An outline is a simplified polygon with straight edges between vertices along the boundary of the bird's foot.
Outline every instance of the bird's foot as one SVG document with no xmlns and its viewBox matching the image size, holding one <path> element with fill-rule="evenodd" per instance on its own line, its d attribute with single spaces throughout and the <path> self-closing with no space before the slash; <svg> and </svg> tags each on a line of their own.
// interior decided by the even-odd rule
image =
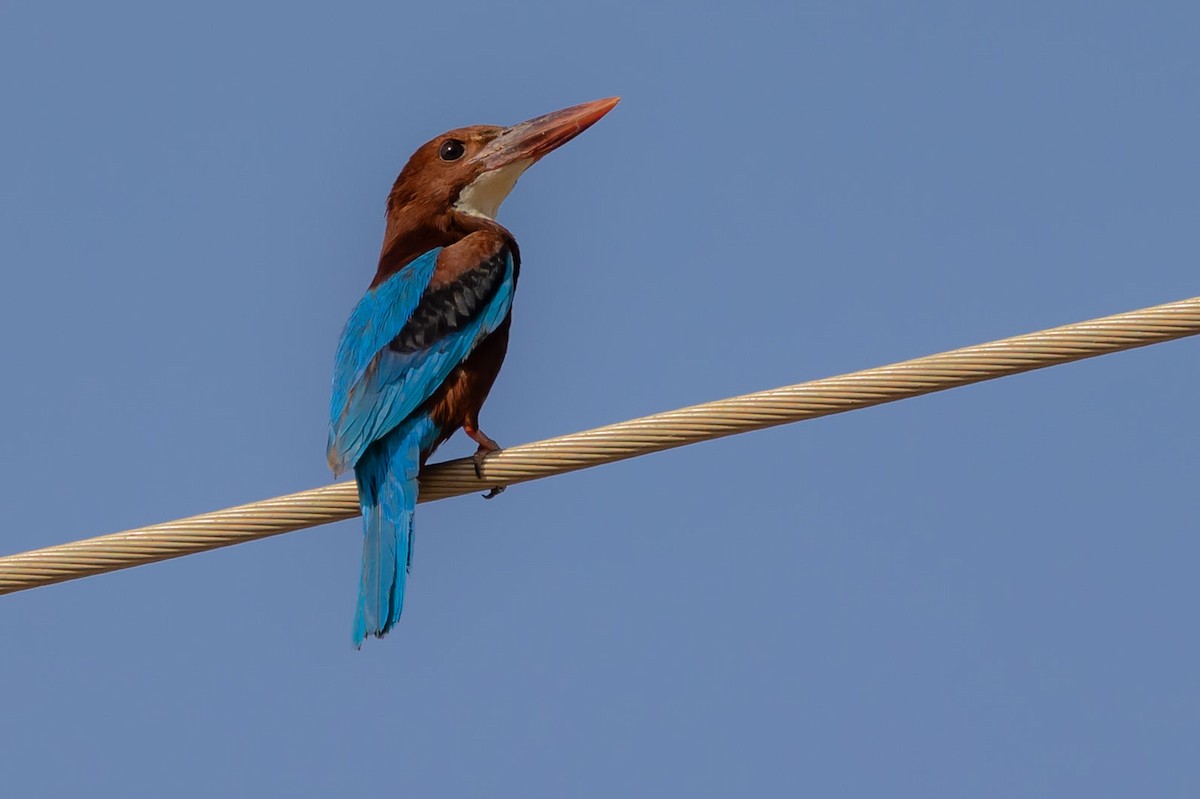
<svg viewBox="0 0 1200 799">
<path fill-rule="evenodd" d="M 482 471 L 482 467 L 485 461 L 490 454 L 501 451 L 499 445 L 489 439 L 490 446 L 481 444 L 475 453 L 472 458 L 474 469 L 477 479 L 483 479 Z M 486 499 L 491 499 L 503 492 L 506 487 L 502 486 L 494 486 L 482 497 Z"/>
<path fill-rule="evenodd" d="M 473 465 L 477 479 L 483 479 L 482 470 L 483 465 L 489 455 L 493 452 L 500 451 L 500 447 L 492 448 L 488 448 L 481 445 L 477 450 L 472 457 Z"/>
</svg>

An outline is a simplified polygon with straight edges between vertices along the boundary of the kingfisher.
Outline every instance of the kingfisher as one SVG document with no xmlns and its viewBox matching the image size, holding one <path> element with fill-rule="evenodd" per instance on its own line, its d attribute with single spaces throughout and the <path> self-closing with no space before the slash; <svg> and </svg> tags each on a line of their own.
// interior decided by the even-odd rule
<svg viewBox="0 0 1200 799">
<path fill-rule="evenodd" d="M 485 458 L 501 447 L 479 427 L 479 413 L 500 370 L 508 345 L 512 303 L 521 266 L 515 237 L 495 219 L 500 206 L 527 167 L 593 125 L 618 103 L 616 96 L 565 108 L 509 127 L 479 125 L 451 130 L 419 147 L 398 176 L 387 199 L 385 233 L 376 273 L 364 297 L 353 308 L 335 355 L 327 460 L 336 477 L 353 467 L 364 524 L 362 568 L 352 639 L 357 649 L 369 634 L 381 639 L 399 620 L 413 551 L 413 516 L 418 493 L 418 473 L 434 450 L 460 428 L 479 446 L 473 458 L 478 478 Z"/>
</svg>

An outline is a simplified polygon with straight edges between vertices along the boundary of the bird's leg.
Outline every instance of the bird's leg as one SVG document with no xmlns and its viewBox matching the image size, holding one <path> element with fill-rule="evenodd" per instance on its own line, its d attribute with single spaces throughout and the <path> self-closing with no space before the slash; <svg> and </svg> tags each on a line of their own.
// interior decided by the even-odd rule
<svg viewBox="0 0 1200 799">
<path fill-rule="evenodd" d="M 478 444 L 478 448 L 472 459 L 477 478 L 482 480 L 482 466 L 487 456 L 502 449 L 496 442 L 479 429 L 477 416 L 472 415 L 463 422 L 463 431 Z M 490 499 L 503 492 L 506 487 L 492 487 L 483 498 Z"/>
<path fill-rule="evenodd" d="M 486 457 L 493 452 L 501 451 L 501 447 L 492 439 L 474 425 L 464 424 L 464 432 L 479 445 L 477 450 L 473 457 L 474 465 L 477 478 L 482 479 L 481 468 Z"/>
</svg>

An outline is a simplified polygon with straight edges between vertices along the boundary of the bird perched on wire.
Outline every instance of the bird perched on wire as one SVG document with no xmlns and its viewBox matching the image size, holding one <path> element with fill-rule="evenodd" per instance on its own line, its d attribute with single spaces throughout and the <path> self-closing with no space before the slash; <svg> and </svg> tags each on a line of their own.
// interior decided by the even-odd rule
<svg viewBox="0 0 1200 799">
<path fill-rule="evenodd" d="M 460 428 L 479 445 L 475 457 L 476 474 L 487 455 L 501 448 L 479 428 L 479 413 L 504 359 L 521 259 L 512 233 L 495 221 L 498 208 L 528 167 L 596 122 L 616 105 L 619 98 L 607 98 L 564 109 L 509 127 L 475 126 L 452 130 L 420 146 L 402 170 L 388 197 L 384 241 L 375 277 L 348 320 L 336 352 L 327 458 L 336 476 L 353 467 L 365 526 L 362 572 L 352 638 L 357 648 L 368 635 L 383 637 L 401 616 L 407 570 L 411 562 L 418 472 L 434 449 Z"/>
</svg>

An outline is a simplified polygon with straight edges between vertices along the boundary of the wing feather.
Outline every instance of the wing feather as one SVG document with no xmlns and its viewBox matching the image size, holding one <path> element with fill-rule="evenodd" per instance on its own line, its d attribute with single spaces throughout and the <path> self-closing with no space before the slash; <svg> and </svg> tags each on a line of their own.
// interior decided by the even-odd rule
<svg viewBox="0 0 1200 799">
<path fill-rule="evenodd" d="M 360 303 L 347 326 L 338 355 L 328 452 L 329 464 L 337 474 L 353 466 L 369 446 L 405 420 L 435 392 L 454 368 L 466 359 L 478 343 L 497 329 L 510 311 L 514 285 L 514 261 L 506 247 L 493 257 L 449 285 L 428 290 L 433 268 L 424 264 L 409 277 L 423 282 L 414 302 L 411 289 L 394 291 L 395 308 L 381 308 L 376 299 L 369 313 L 359 318 Z M 437 250 L 426 254 L 374 290 L 380 292 L 426 258 L 436 263 Z M 353 330 L 363 331 L 358 345 L 346 343 Z M 341 375 L 353 376 L 339 392 Z"/>
</svg>

